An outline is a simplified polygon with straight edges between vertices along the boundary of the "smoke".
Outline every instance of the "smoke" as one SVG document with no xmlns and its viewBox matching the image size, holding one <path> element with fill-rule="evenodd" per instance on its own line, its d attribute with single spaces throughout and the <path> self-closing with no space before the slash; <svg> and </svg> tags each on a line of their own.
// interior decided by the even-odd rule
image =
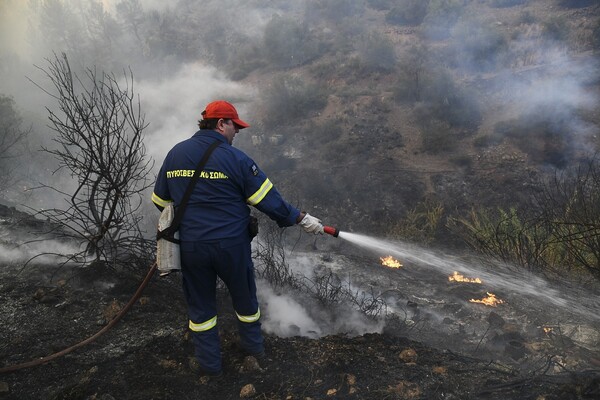
<svg viewBox="0 0 600 400">
<path fill-rule="evenodd" d="M 263 314 L 261 321 L 265 331 L 283 337 L 298 336 L 313 337 L 317 337 L 321 336 L 323 331 L 314 319 L 310 316 L 309 311 L 300 303 L 296 300 L 284 294 L 278 294 L 268 284 L 263 281 L 258 281 L 258 287 L 259 299 L 262 307 L 269 311 Z"/>
<path fill-rule="evenodd" d="M 289 290 L 283 291 L 272 288 L 265 280 L 258 281 L 258 294 L 262 309 L 266 311 L 261 320 L 265 331 L 282 337 L 297 336 L 302 336 L 315 338 L 332 334 L 362 335 L 368 333 L 381 333 L 386 322 L 383 318 L 369 317 L 355 307 L 349 299 L 342 296 L 332 300 L 331 304 L 321 302 L 317 299 L 319 295 L 311 285 L 315 281 L 318 274 L 333 272 L 349 278 L 353 273 L 349 265 L 343 261 L 331 260 L 325 268 L 318 254 L 310 253 L 294 252 L 285 258 L 291 272 L 302 282 L 307 286 L 302 290 Z M 339 282 L 340 288 L 361 298 L 371 295 L 364 293 L 365 289 L 355 285 L 347 279 Z M 381 317 L 386 313 L 382 312 Z"/>
<path fill-rule="evenodd" d="M 43 239 L 27 233 L 21 233 L 13 226 L 6 226 L 0 225 L 0 263 L 13 263 L 15 264 L 24 263 L 35 258 L 34 263 L 55 263 L 64 259 L 61 255 L 77 254 L 79 250 L 77 246 L 57 240 L 49 239 Z"/>
<path fill-rule="evenodd" d="M 178 142 L 191 136 L 197 129 L 197 121 L 206 104 L 215 99 L 227 99 L 235 103 L 241 116 L 247 112 L 255 90 L 250 86 L 228 79 L 219 68 L 200 62 L 176 62 L 171 58 L 151 60 L 153 69 L 148 67 L 148 61 L 140 54 L 132 54 L 128 58 L 119 60 L 122 65 L 143 67 L 143 73 L 132 69 L 135 81 L 135 91 L 139 96 L 145 120 L 149 125 L 146 130 L 148 155 L 157 161 L 158 168 L 168 149 Z M 46 59 L 51 51 L 62 52 L 66 48 L 47 49 L 43 43 L 62 43 L 48 32 L 41 37 L 32 34 L 42 27 L 51 25 L 53 21 L 42 23 L 41 15 L 43 3 L 3 0 L 0 5 L 0 28 L 3 33 L 0 37 L 0 70 L 4 78 L 0 81 L 0 92 L 14 97 L 20 112 L 33 129 L 30 146 L 35 152 L 42 145 L 52 147 L 46 127 L 46 107 L 56 110 L 53 99 L 35 85 L 48 89 L 48 82 L 42 70 L 48 66 Z M 62 1 L 68 11 L 68 21 L 82 23 L 83 6 L 72 7 L 71 0 Z M 145 11 L 165 11 L 173 5 L 168 2 L 144 0 L 140 2 Z M 86 65 L 83 59 L 76 59 L 75 54 L 67 52 L 74 71 L 83 78 L 83 68 L 91 68 L 95 65 Z M 103 4 L 105 11 L 116 17 L 116 6 L 121 0 L 104 0 Z M 56 183 L 57 176 L 36 177 L 34 181 L 28 182 L 26 186 L 38 186 L 38 179 Z M 41 165 L 36 171 L 53 171 L 55 166 Z M 86 54 L 85 60 L 94 60 L 98 57 Z M 264 18 L 258 13 L 252 13 L 259 21 Z M 122 74 L 123 70 L 115 70 L 116 77 Z M 82 35 L 81 46 L 88 44 Z M 56 204 L 61 199 L 54 199 L 51 203 Z M 16 201 L 27 201 L 22 198 Z M 247 120 L 253 121 L 248 115 Z"/>
<path fill-rule="evenodd" d="M 23 23 L 26 19 L 27 3 L 20 0 L 3 0 L 0 3 L 0 60 L 10 57 L 25 57 L 28 53 L 26 45 L 27 24 Z"/>
<path fill-rule="evenodd" d="M 142 0 L 141 2 L 145 10 L 150 10 L 163 11 L 169 8 L 172 4 L 171 2 L 160 0 Z M 121 0 L 102 0 L 103 7 L 107 11 L 114 14 L 116 12 L 116 8 L 117 4 L 121 2 Z"/>
<path fill-rule="evenodd" d="M 549 42 L 535 48 L 535 62 L 530 65 L 515 69 L 508 72 L 500 80 L 498 86 L 503 88 L 500 92 L 505 94 L 504 101 L 511 113 L 518 112 L 525 116 L 537 116 L 555 123 L 567 120 L 575 133 L 588 133 L 591 124 L 583 122 L 577 113 L 583 110 L 591 110 L 598 106 L 598 96 L 587 89 L 590 83 L 599 77 L 598 62 L 594 57 L 574 57 L 570 55 L 567 49 L 554 42 Z M 516 47 L 525 47 L 530 49 L 534 45 L 531 41 L 523 38 L 523 42 L 515 41 L 512 45 Z"/>
<path fill-rule="evenodd" d="M 529 20 L 523 15 L 521 24 L 511 26 L 512 32 L 510 38 L 503 34 L 506 24 L 497 20 L 463 16 L 452 30 L 452 39 L 457 59 L 458 73 L 462 73 L 475 81 L 479 81 L 478 103 L 487 103 L 491 119 L 498 121 L 521 121 L 520 125 L 544 125 L 547 132 L 563 139 L 566 143 L 563 149 L 566 153 L 572 148 L 589 150 L 589 138 L 600 131 L 597 125 L 581 117 L 585 113 L 598 107 L 598 95 L 588 89 L 600 76 L 598 59 L 590 54 L 573 52 L 573 48 L 581 44 L 568 43 L 568 21 L 562 21 L 560 35 L 553 34 L 543 16 L 537 20 Z M 530 136 L 537 134 L 535 129 L 519 129 L 513 126 L 505 133 Z"/>
<path fill-rule="evenodd" d="M 39 242 L 24 244 L 17 246 L 14 245 L 0 244 L 0 263 L 6 263 L 17 264 L 24 263 L 30 260 L 35 260 L 34 263 L 52 264 L 64 260 L 63 255 L 74 254 L 77 252 L 77 247 L 53 240 L 44 240 Z"/>
<path fill-rule="evenodd" d="M 205 105 L 214 99 L 221 98 L 234 101 L 241 115 L 248 110 L 248 102 L 252 97 L 253 89 L 247 85 L 231 81 L 216 67 L 198 62 L 188 63 L 176 63 L 172 58 L 151 60 L 154 71 L 146 65 L 150 62 L 140 54 L 131 54 L 129 58 L 119 60 L 123 66 L 144 66 L 144 73 L 136 73 L 136 68 L 132 67 L 135 83 L 134 89 L 141 102 L 141 109 L 149 126 L 145 131 L 148 155 L 157 161 L 155 166 L 158 168 L 168 149 L 178 142 L 192 135 L 197 130 L 197 122 Z M 34 154 L 43 146 L 53 147 L 47 125 L 47 108 L 56 111 L 54 99 L 35 85 L 48 89 L 48 82 L 42 70 L 48 67 L 47 57 L 53 52 L 66 51 L 75 73 L 85 80 L 83 69 L 96 67 L 92 65 L 85 65 L 86 61 L 97 59 L 95 55 L 85 54 L 85 59 L 79 59 L 65 48 L 45 48 L 44 43 L 63 44 L 49 31 L 40 36 L 33 34 L 43 27 L 53 26 L 58 22 L 41 18 L 44 2 L 25 2 L 17 0 L 3 0 L 0 5 L 0 67 L 3 78 L 0 82 L 0 93 L 14 97 L 19 113 L 24 117 L 25 125 L 33 127 L 29 146 Z M 33 171 L 24 180 L 22 186 L 32 187 L 39 186 L 41 182 L 49 186 L 59 187 L 67 193 L 69 181 L 51 173 L 57 168 L 52 159 L 35 155 L 38 165 L 32 168 L 31 157 L 13 160 L 13 164 L 23 162 L 18 171 Z M 45 204 L 40 204 L 35 197 L 25 198 L 20 190 L 10 190 L 7 194 L 13 201 L 37 208 L 56 206 L 64 200 L 53 193 L 44 194 Z M 84 24 L 77 18 L 82 18 L 85 3 L 80 4 L 67 0 L 55 4 L 63 4 L 68 12 L 64 15 L 66 22 Z M 145 0 L 140 3 L 145 11 L 165 11 L 171 3 L 151 0 Z M 103 1 L 106 11 L 114 14 L 118 0 Z M 81 47 L 89 45 L 86 32 L 81 34 Z M 115 76 L 122 74 L 123 70 L 115 70 Z M 96 65 L 100 70 L 106 66 Z"/>
<path fill-rule="evenodd" d="M 265 311 L 261 319 L 263 329 L 267 332 L 281 337 L 300 336 L 315 338 L 333 334 L 362 335 L 368 333 L 381 333 L 386 321 L 382 318 L 370 318 L 347 303 L 342 303 L 323 305 L 305 293 L 285 291 L 287 293 L 279 292 L 269 286 L 267 282 L 258 281 L 258 295 L 261 307 Z M 290 267 L 294 268 L 294 262 L 290 261 Z"/>
<path fill-rule="evenodd" d="M 136 86 L 142 100 L 142 108 L 146 115 L 146 121 L 149 125 L 146 131 L 148 138 L 147 143 L 149 155 L 158 161 L 165 157 L 165 149 L 170 149 L 173 145 L 182 140 L 189 138 L 197 129 L 197 123 L 206 104 L 215 99 L 227 99 L 234 102 L 239 114 L 243 117 L 247 108 L 247 101 L 252 98 L 253 89 L 248 86 L 228 80 L 220 71 L 213 67 L 197 63 L 184 65 L 167 79 L 148 79 L 138 81 Z"/>
</svg>

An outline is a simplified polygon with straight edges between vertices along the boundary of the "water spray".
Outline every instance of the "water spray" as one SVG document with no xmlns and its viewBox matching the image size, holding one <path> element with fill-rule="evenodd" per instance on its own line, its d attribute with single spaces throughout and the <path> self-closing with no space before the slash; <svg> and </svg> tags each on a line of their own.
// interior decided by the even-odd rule
<svg viewBox="0 0 600 400">
<path fill-rule="evenodd" d="M 428 268 L 436 270 L 448 276 L 455 271 L 462 271 L 466 273 L 476 274 L 484 281 L 498 288 L 534 297 L 541 301 L 579 314 L 597 321 L 600 319 L 600 302 L 596 300 L 594 296 L 584 295 L 570 291 L 565 292 L 555 287 L 543 278 L 521 271 L 502 268 L 484 269 L 477 266 L 480 262 L 475 263 L 450 254 L 439 252 L 406 242 L 395 240 L 389 241 L 365 235 L 343 231 L 331 226 L 324 226 L 324 232 L 334 237 L 338 237 L 356 245 L 375 252 L 388 254 L 418 265 L 422 268 Z M 582 298 L 589 298 L 590 301 L 582 301 Z"/>
</svg>

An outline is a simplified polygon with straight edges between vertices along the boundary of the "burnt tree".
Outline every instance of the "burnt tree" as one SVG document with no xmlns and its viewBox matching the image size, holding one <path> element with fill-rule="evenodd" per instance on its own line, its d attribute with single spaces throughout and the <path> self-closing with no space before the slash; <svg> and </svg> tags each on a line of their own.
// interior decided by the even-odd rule
<svg viewBox="0 0 600 400">
<path fill-rule="evenodd" d="M 133 75 L 131 71 L 123 73 L 123 79 L 118 80 L 115 75 L 90 69 L 85 70 L 83 79 L 73 72 L 66 54 L 47 60 L 50 66 L 42 70 L 53 85 L 54 90 L 43 90 L 57 101 L 56 111 L 47 107 L 50 122 L 49 128 L 56 133 L 54 148 L 43 147 L 42 150 L 51 154 L 58 160 L 59 166 L 54 173 L 63 172 L 70 174 L 74 184 L 73 188 L 65 189 L 44 185 L 42 186 L 63 194 L 67 205 L 65 209 L 54 208 L 38 212 L 60 228 L 57 232 L 81 245 L 80 251 L 67 257 L 72 262 L 104 261 L 116 265 L 120 263 L 143 259 L 152 254 L 151 241 L 144 238 L 139 226 L 142 216 L 138 213 L 144 200 L 143 192 L 150 186 L 148 176 L 152 161 L 146 157 L 143 132 L 147 125 L 142 114 L 139 99 L 133 92 Z"/>
</svg>

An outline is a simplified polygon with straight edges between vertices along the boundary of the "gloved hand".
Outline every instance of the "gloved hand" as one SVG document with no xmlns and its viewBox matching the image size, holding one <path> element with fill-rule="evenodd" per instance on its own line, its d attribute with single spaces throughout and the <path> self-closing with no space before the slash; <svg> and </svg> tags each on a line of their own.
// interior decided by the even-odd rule
<svg viewBox="0 0 600 400">
<path fill-rule="evenodd" d="M 306 213 L 303 219 L 298 223 L 307 233 L 320 234 L 324 234 L 324 229 L 320 219 L 314 217 L 307 213 Z"/>
</svg>

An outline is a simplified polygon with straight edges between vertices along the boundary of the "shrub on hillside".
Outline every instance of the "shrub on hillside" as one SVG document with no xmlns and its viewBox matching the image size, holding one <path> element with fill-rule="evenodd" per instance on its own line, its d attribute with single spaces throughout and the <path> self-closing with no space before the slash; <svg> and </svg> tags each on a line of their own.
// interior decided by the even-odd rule
<svg viewBox="0 0 600 400">
<path fill-rule="evenodd" d="M 310 20 L 319 20 L 324 18 L 333 22 L 343 22 L 343 20 L 350 17 L 359 16 L 364 15 L 365 5 L 364 0 L 308 0 L 306 7 L 306 18 Z"/>
<path fill-rule="evenodd" d="M 440 202 L 434 199 L 427 199 L 418 203 L 412 210 L 408 211 L 405 217 L 401 220 L 391 224 L 386 236 L 392 239 L 407 240 L 416 243 L 426 245 L 432 243 L 443 227 L 444 207 Z"/>
<path fill-rule="evenodd" d="M 521 212 L 514 208 L 493 210 L 482 208 L 474 208 L 467 217 L 450 218 L 448 222 L 449 229 L 455 234 L 459 236 L 471 247 L 484 255 L 521 266 L 531 270 L 538 269 L 546 269 L 549 265 L 546 256 L 551 253 L 552 239 L 550 231 L 544 226 L 533 223 Z"/>
<path fill-rule="evenodd" d="M 553 253 L 563 255 L 562 259 L 554 260 L 553 264 L 563 272 L 567 270 L 574 273 L 582 269 L 600 281 L 600 207 L 600 162 L 597 153 L 592 158 L 564 170 L 556 172 L 555 176 L 542 182 L 543 190 L 536 193 L 535 200 L 532 209 L 538 210 L 537 223 L 548 227 L 552 234 L 552 244 L 562 251 Z M 565 263 L 565 259 L 570 262 Z"/>
<path fill-rule="evenodd" d="M 421 24 L 427 13 L 429 1 L 427 0 L 403 0 L 397 5 L 390 9 L 385 18 L 388 23 L 398 25 L 406 25 L 417 26 Z"/>
<path fill-rule="evenodd" d="M 357 47 L 358 52 L 362 65 L 366 68 L 367 72 L 382 71 L 388 71 L 393 69 L 396 64 L 396 58 L 395 49 L 391 40 L 382 34 L 376 31 L 373 31 L 363 36 Z"/>
<path fill-rule="evenodd" d="M 469 168 L 472 166 L 473 162 L 472 158 L 468 155 L 460 155 L 454 156 L 449 158 L 449 161 L 455 165 L 461 167 Z"/>
<path fill-rule="evenodd" d="M 237 46 L 232 46 L 228 47 L 229 57 L 228 55 L 228 60 L 223 66 L 224 70 L 232 80 L 240 80 L 245 78 L 252 72 L 258 69 L 265 67 L 266 63 L 262 53 L 260 45 L 252 41 L 248 41 Z"/>
<path fill-rule="evenodd" d="M 419 101 L 419 83 L 417 80 L 413 79 L 411 75 L 405 71 L 401 70 L 392 88 L 392 98 L 397 102 L 402 103 L 407 102 L 412 102 Z"/>
<path fill-rule="evenodd" d="M 454 39 L 455 55 L 458 64 L 462 65 L 468 69 L 488 71 L 496 68 L 497 60 L 499 60 L 507 47 L 507 41 L 504 37 L 492 24 L 484 22 L 469 20 L 460 20 L 452 30 L 452 38 Z"/>
<path fill-rule="evenodd" d="M 343 120 L 336 118 L 331 118 L 324 121 L 310 126 L 309 129 L 313 137 L 318 138 L 319 142 L 323 144 L 336 141 L 341 135 L 343 128 Z"/>
<path fill-rule="evenodd" d="M 430 78 L 426 83 L 422 91 L 422 101 L 425 107 L 420 107 L 418 114 L 421 121 L 425 121 L 434 119 L 448 123 L 450 127 L 454 128 L 473 129 L 478 126 L 481 120 L 481 111 L 475 96 L 471 94 L 468 90 L 457 85 L 451 75 L 445 71 L 441 70 L 427 72 Z"/>
<path fill-rule="evenodd" d="M 528 1 L 526 0 L 490 0 L 489 3 L 491 7 L 500 8 L 510 7 L 518 5 L 522 5 L 526 3 Z"/>
<path fill-rule="evenodd" d="M 271 84 L 264 88 L 261 92 L 262 102 L 264 110 L 262 112 L 264 122 L 268 125 L 277 125 L 286 123 L 292 120 L 307 117 L 310 113 L 323 109 L 327 103 L 327 94 L 323 86 L 306 83 L 301 79 L 297 77 L 280 76 L 273 79 Z"/>
<path fill-rule="evenodd" d="M 398 72 L 396 80 L 392 89 L 393 95 L 393 99 L 398 102 L 413 102 L 421 100 L 422 92 L 424 85 L 426 85 L 425 80 L 428 79 L 426 69 L 427 49 L 419 43 L 412 46 L 400 55 L 399 60 Z"/>
<path fill-rule="evenodd" d="M 276 15 L 266 24 L 263 39 L 265 59 L 279 67 L 291 67 L 301 65 L 319 56 L 325 49 L 323 45 L 311 33 L 307 24 L 292 18 Z"/>
<path fill-rule="evenodd" d="M 593 48 L 597 50 L 600 49 L 600 20 L 596 21 L 596 25 L 593 30 L 592 35 L 592 44 Z"/>
<path fill-rule="evenodd" d="M 279 171 L 291 171 L 295 170 L 296 166 L 296 159 L 290 157 L 286 157 L 286 156 L 277 152 L 273 157 L 269 165 L 270 169 L 276 169 Z"/>
<path fill-rule="evenodd" d="M 376 10 L 388 10 L 394 5 L 395 1 L 396 0 L 367 0 L 367 5 L 371 8 L 375 9 Z"/>
<path fill-rule="evenodd" d="M 537 183 L 535 192 L 530 196 L 531 202 L 521 210 L 512 207 L 508 209 L 497 209 L 475 208 L 465 217 L 449 218 L 448 225 L 449 229 L 480 253 L 530 269 L 542 270 L 546 273 L 554 273 L 562 277 L 575 277 L 581 281 L 592 278 L 600 280 L 600 210 L 597 206 L 600 200 L 600 165 L 597 157 L 562 171 L 557 171 L 553 177 L 543 178 Z"/>
<path fill-rule="evenodd" d="M 568 39 L 569 32 L 569 28 L 568 19 L 564 16 L 553 16 L 547 20 L 542 22 L 543 31 L 546 36 L 550 39 L 560 41 L 564 41 Z"/>
<path fill-rule="evenodd" d="M 553 121 L 540 117 L 536 117 L 529 115 L 525 115 L 515 119 L 498 122 L 494 127 L 495 133 L 500 136 L 505 136 L 509 138 L 535 162 L 549 164 L 559 168 L 566 166 L 573 150 L 571 143 L 572 139 L 565 121 Z"/>
<path fill-rule="evenodd" d="M 457 146 L 457 139 L 448 125 L 439 121 L 431 121 L 424 125 L 421 132 L 421 150 L 430 154 L 439 154 L 453 151 Z"/>
<path fill-rule="evenodd" d="M 567 8 L 580 8 L 587 7 L 592 5 L 597 4 L 597 0 L 561 0 L 560 3 L 561 6 Z"/>
<path fill-rule="evenodd" d="M 484 135 L 477 136 L 473 141 L 473 145 L 479 148 L 483 148 L 499 144 L 501 142 L 502 138 L 502 137 L 496 134 L 482 134 Z"/>
<path fill-rule="evenodd" d="M 458 20 L 462 12 L 464 4 L 464 0 L 429 0 L 428 12 L 423 21 L 423 34 L 428 38 L 434 40 L 442 40 L 448 38 L 453 27 Z"/>
</svg>

